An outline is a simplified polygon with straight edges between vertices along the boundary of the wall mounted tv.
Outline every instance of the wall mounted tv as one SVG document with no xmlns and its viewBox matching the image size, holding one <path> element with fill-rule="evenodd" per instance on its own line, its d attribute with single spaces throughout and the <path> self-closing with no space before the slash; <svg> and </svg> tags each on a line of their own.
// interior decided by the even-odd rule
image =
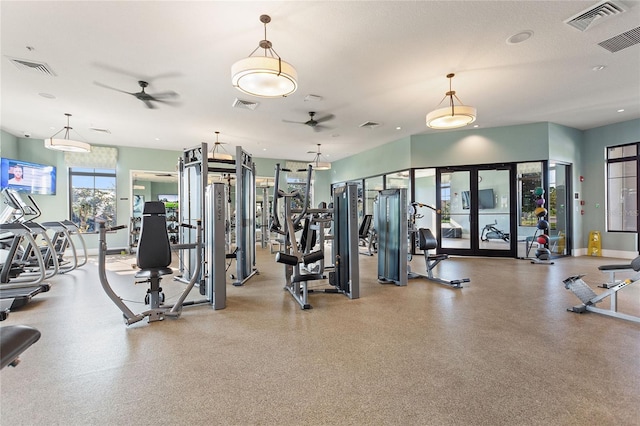
<svg viewBox="0 0 640 426">
<path fill-rule="evenodd" d="M 493 189 L 482 189 L 478 191 L 478 209 L 491 209 L 495 208 L 495 199 Z M 463 209 L 470 209 L 470 201 L 471 199 L 469 191 L 462 191 L 462 201 Z"/>
<path fill-rule="evenodd" d="M 0 158 L 0 187 L 13 189 L 19 192 L 44 195 L 56 195 L 56 167 L 47 165 L 6 158 Z"/>
</svg>

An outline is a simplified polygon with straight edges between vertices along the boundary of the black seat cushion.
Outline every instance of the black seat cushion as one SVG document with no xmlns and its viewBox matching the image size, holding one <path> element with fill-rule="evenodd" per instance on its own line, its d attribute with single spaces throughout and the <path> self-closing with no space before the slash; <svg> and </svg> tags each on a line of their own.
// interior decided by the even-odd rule
<svg viewBox="0 0 640 426">
<path fill-rule="evenodd" d="M 137 266 L 141 269 L 164 269 L 170 265 L 171 261 L 171 253 L 166 221 L 166 212 L 164 203 L 157 201 L 145 202 L 143 213 L 140 236 L 137 252 Z"/>
</svg>

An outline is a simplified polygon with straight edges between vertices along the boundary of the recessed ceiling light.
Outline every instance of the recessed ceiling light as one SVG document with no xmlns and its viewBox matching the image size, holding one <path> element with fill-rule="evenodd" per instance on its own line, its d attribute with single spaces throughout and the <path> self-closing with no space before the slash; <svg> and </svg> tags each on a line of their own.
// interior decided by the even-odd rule
<svg viewBox="0 0 640 426">
<path fill-rule="evenodd" d="M 525 30 L 525 31 L 520 32 L 509 37 L 506 41 L 506 43 L 512 45 L 521 43 L 527 40 L 533 36 L 533 31 L 529 30 Z"/>
<path fill-rule="evenodd" d="M 161 141 L 159 140 L 161 139 L 156 137 L 155 140 L 157 141 Z"/>
<path fill-rule="evenodd" d="M 618 113 L 624 112 L 626 110 L 622 109 L 617 110 Z"/>
<path fill-rule="evenodd" d="M 402 127 L 398 126 L 397 125 L 396 130 L 401 130 L 401 128 Z"/>
<path fill-rule="evenodd" d="M 51 94 L 42 92 L 43 93 L 39 93 L 39 95 L 45 98 L 50 99 L 54 99 L 57 97 Z"/>
<path fill-rule="evenodd" d="M 476 128 L 481 127 L 477 124 L 476 124 L 472 127 Z"/>
<path fill-rule="evenodd" d="M 605 69 L 607 67 L 604 65 L 599 65 L 592 67 L 592 70 L 595 71 L 600 71 Z"/>
</svg>

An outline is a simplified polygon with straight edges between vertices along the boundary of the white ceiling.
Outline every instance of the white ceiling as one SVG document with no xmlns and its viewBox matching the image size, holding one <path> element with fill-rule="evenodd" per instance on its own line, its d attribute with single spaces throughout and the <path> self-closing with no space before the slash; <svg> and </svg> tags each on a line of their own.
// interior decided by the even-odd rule
<svg viewBox="0 0 640 426">
<path fill-rule="evenodd" d="M 311 161 L 317 143 L 331 162 L 410 135 L 436 132 L 425 127 L 425 114 L 436 108 L 449 87 L 446 74 L 454 71 L 453 88 L 463 102 L 478 109 L 477 124 L 483 128 L 549 121 L 583 130 L 640 117 L 640 44 L 612 53 L 597 44 L 640 25 L 640 2 L 624 1 L 629 11 L 600 22 L 583 32 L 562 22 L 596 3 L 596 1 L 298 1 L 274 2 L 216 1 L 186 2 L 180 1 L 1 1 L 1 128 L 13 135 L 44 139 L 65 126 L 64 113 L 72 113 L 71 125 L 88 143 L 177 150 L 216 140 L 214 132 L 220 131 L 220 141 L 241 146 L 256 157 Z M 266 34 L 279 56 L 296 67 L 299 77 L 299 90 L 288 98 L 264 99 L 246 96 L 231 86 L 230 66 L 251 53 L 265 34 L 259 15 L 271 15 Z M 159 104 L 157 109 L 149 109 L 135 97 L 99 86 L 96 82 L 130 92 L 139 92 L 138 80 L 149 81 L 148 93 L 176 91 L 179 105 Z M 8 57 L 44 62 L 56 73 L 55 77 L 18 69 Z M 307 126 L 282 121 L 307 121 L 309 111 L 317 111 L 319 117 L 333 113 L 336 118 L 325 123 L 328 128 L 317 133 Z M 533 37 L 520 44 L 507 44 L 508 37 L 525 30 L 534 31 Z M 231 108 L 235 99 L 260 102 L 256 110 Z M 359 128 L 367 120 L 382 124 L 374 129 Z M 320 96 L 322 100 L 304 100 L 309 94 Z M 109 129 L 110 135 L 90 129 Z"/>
</svg>

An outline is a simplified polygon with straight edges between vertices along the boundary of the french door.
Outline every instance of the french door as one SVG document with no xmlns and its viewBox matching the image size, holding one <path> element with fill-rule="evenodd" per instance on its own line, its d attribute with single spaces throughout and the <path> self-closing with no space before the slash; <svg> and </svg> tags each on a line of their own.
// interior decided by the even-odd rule
<svg viewBox="0 0 640 426">
<path fill-rule="evenodd" d="M 449 254 L 512 257 L 516 257 L 516 206 L 513 200 L 516 189 L 516 172 L 513 164 L 496 164 L 483 166 L 472 166 L 441 168 L 437 170 L 437 204 L 441 211 L 438 227 L 438 252 Z"/>
</svg>

